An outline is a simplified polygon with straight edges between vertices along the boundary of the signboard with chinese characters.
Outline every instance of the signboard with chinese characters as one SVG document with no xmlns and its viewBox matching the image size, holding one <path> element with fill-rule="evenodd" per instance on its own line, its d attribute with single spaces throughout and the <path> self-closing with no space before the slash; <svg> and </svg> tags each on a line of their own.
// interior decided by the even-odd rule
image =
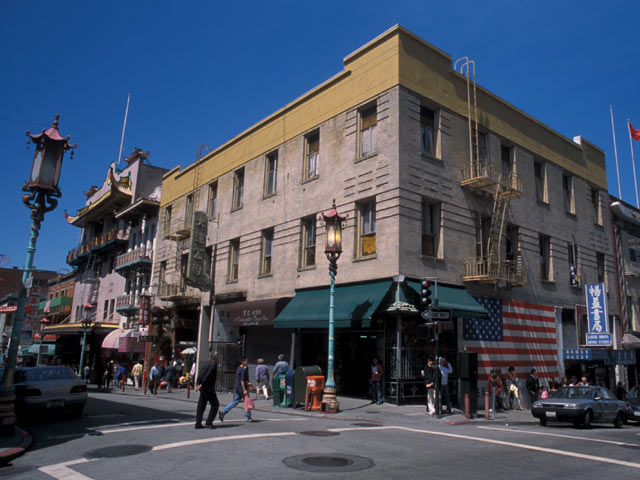
<svg viewBox="0 0 640 480">
<path fill-rule="evenodd" d="M 607 305 L 606 300 L 606 292 L 604 283 L 586 285 L 585 289 L 587 308 L 588 330 L 586 341 L 587 346 L 600 346 L 611 345 L 611 335 L 609 334 Z"/>
<path fill-rule="evenodd" d="M 188 257 L 187 274 L 186 281 L 187 285 L 197 288 L 202 291 L 208 291 L 211 287 L 211 280 L 208 274 L 208 255 L 206 249 L 206 245 L 208 222 L 208 218 L 206 213 L 201 211 L 197 211 L 193 214 L 190 245 Z"/>
<path fill-rule="evenodd" d="M 284 298 L 259 300 L 253 301 L 237 302 L 218 306 L 218 312 L 223 322 L 228 326 L 239 327 L 272 325 L 275 318 L 289 301 L 289 297 Z"/>
</svg>

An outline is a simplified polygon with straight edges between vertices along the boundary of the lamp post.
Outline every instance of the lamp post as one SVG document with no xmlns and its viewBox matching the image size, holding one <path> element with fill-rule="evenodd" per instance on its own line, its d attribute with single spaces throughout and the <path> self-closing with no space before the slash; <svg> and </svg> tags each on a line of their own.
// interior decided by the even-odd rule
<svg viewBox="0 0 640 480">
<path fill-rule="evenodd" d="M 92 324 L 90 320 L 85 319 L 80 323 L 83 329 L 83 333 L 81 350 L 79 366 L 78 371 L 78 376 L 81 377 L 83 376 L 82 372 L 84 364 L 84 360 L 85 348 L 86 344 L 87 330 Z"/>
<path fill-rule="evenodd" d="M 330 413 L 336 413 L 339 409 L 339 404 L 336 397 L 336 389 L 334 377 L 334 307 L 335 285 L 335 277 L 337 274 L 337 261 L 342 252 L 342 222 L 348 217 L 338 213 L 334 198 L 332 208 L 328 214 L 322 214 L 322 218 L 325 223 L 326 232 L 325 253 L 329 262 L 330 286 L 329 318 L 328 337 L 328 354 L 327 377 L 322 402 L 325 407 L 325 412 Z"/>
<path fill-rule="evenodd" d="M 27 296 L 27 284 L 30 279 L 37 239 L 41 223 L 44 219 L 44 215 L 56 208 L 61 193 L 58 185 L 64 152 L 78 146 L 69 144 L 70 137 L 63 138 L 58 131 L 58 123 L 59 115 L 56 115 L 52 126 L 40 134 L 32 135 L 27 130 L 26 134 L 35 145 L 35 152 L 29 178 L 22 188 L 25 193 L 23 197 L 23 202 L 31 211 L 32 220 L 30 237 L 22 280 L 20 287 L 17 309 L 14 317 L 11 336 L 2 383 L 0 387 L 0 435 L 13 435 L 15 423 L 14 405 L 15 401 L 13 378 L 25 311 Z"/>
<path fill-rule="evenodd" d="M 47 317 L 43 317 L 40 321 L 40 329 L 39 333 L 40 337 L 40 342 L 39 347 L 36 364 L 38 366 L 40 365 L 42 349 L 43 341 L 43 331 L 45 324 L 49 322 L 46 318 Z"/>
</svg>

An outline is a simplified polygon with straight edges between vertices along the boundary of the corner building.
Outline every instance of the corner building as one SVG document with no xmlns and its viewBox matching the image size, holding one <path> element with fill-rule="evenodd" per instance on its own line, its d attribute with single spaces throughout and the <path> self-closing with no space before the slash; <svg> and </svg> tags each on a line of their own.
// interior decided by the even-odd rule
<svg viewBox="0 0 640 480">
<path fill-rule="evenodd" d="M 423 276 L 438 277 L 440 307 L 450 312 L 450 319 L 440 323 L 441 353 L 455 364 L 456 352 L 477 352 L 480 381 L 487 378 L 490 369 L 514 366 L 523 379 L 534 366 L 542 378 L 557 377 L 563 372 L 562 322 L 575 321 L 576 305 L 584 304 L 584 284 L 596 282 L 601 261 L 606 283 L 613 274 L 606 177 L 603 151 L 580 137 L 569 140 L 473 82 L 473 63 L 464 59 L 456 72 L 451 57 L 397 25 L 343 59 L 344 70 L 189 166 L 168 171 L 162 182 L 161 212 L 165 231 L 156 254 L 153 281 L 159 292 L 171 290 L 175 295 L 158 297 L 165 309 L 191 303 L 198 312 L 199 355 L 209 347 L 236 356 L 244 352 L 253 364 L 261 356 L 271 365 L 282 352 L 297 365 L 326 365 L 329 286 L 328 263 L 323 253 L 324 229 L 317 214 L 329 210 L 334 197 L 339 211 L 349 216 L 343 231 L 343 252 L 338 263 L 336 295 L 336 380 L 340 394 L 366 395 L 371 358 L 378 355 L 384 366 L 386 400 L 399 403 L 422 400 L 425 394 L 420 375 L 434 344 L 420 337 L 419 282 Z M 208 215 L 207 247 L 211 287 L 200 290 L 187 286 L 189 219 L 196 210 Z M 454 396 L 457 388 L 455 371 L 450 386 Z"/>
</svg>

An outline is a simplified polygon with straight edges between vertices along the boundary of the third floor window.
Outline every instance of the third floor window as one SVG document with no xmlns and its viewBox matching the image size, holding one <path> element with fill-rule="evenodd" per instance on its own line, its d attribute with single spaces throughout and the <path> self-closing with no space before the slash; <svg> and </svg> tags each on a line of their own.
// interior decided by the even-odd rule
<svg viewBox="0 0 640 480">
<path fill-rule="evenodd" d="M 421 152 L 426 155 L 434 157 L 436 156 L 436 115 L 434 111 L 425 107 L 420 108 L 421 135 L 420 139 L 421 145 Z"/>
<path fill-rule="evenodd" d="M 319 175 L 319 146 L 320 138 L 319 131 L 305 136 L 305 155 L 304 162 L 303 181 L 311 180 Z"/>
<path fill-rule="evenodd" d="M 233 192 L 232 205 L 232 211 L 243 207 L 243 202 L 244 178 L 244 168 L 239 168 L 241 169 L 236 170 L 234 174 Z"/>
<path fill-rule="evenodd" d="M 376 133 L 377 119 L 377 109 L 375 105 L 374 106 L 364 109 L 359 112 L 359 158 L 363 158 L 373 154 L 377 151 L 377 137 Z"/>
<path fill-rule="evenodd" d="M 376 204 L 374 199 L 369 201 L 360 203 L 358 206 L 358 227 L 357 257 L 363 257 L 374 255 L 376 252 Z"/>
<path fill-rule="evenodd" d="M 207 213 L 209 218 L 213 218 L 216 214 L 217 192 L 218 183 L 215 181 L 209 185 L 209 194 L 208 209 Z"/>
<path fill-rule="evenodd" d="M 278 157 L 278 152 L 274 151 L 267 155 L 265 160 L 265 164 L 264 197 L 272 196 L 276 193 L 277 187 L 277 179 Z"/>
</svg>

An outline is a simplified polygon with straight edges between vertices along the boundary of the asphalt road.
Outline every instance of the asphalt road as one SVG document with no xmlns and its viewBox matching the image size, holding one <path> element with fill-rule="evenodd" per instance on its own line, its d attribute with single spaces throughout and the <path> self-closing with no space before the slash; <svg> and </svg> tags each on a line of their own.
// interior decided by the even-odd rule
<svg viewBox="0 0 640 480">
<path fill-rule="evenodd" d="M 563 425 L 542 428 L 525 415 L 527 421 L 503 422 L 472 422 L 453 425 L 425 418 L 418 407 L 379 408 L 374 405 L 333 418 L 292 415 L 267 411 L 254 411 L 255 423 L 245 423 L 242 419 L 243 412 L 239 406 L 212 429 L 194 430 L 194 403 L 165 397 L 148 397 L 92 393 L 82 418 L 73 419 L 63 414 L 30 419 L 25 426 L 34 435 L 34 444 L 26 454 L 0 470 L 0 477 L 18 480 L 58 479 L 62 480 L 163 479 L 287 479 L 347 477 L 351 479 L 404 478 L 475 479 L 518 478 L 522 475 L 528 479 L 640 478 L 640 427 L 630 425 L 618 430 L 608 425 L 585 430 Z"/>
</svg>

